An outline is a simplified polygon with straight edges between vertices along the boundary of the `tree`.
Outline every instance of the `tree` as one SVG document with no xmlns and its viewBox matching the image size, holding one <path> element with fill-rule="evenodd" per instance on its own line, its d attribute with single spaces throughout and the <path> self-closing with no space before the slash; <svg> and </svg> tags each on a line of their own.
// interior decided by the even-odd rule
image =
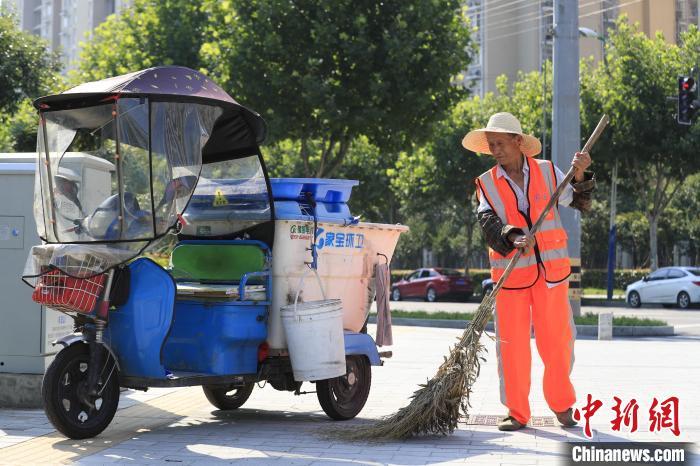
<svg viewBox="0 0 700 466">
<path fill-rule="evenodd" d="M 621 169 L 620 187 L 633 195 L 644 212 L 649 225 L 650 266 L 652 270 L 658 268 L 658 228 L 660 218 L 682 185 L 687 174 L 697 172 L 700 167 L 696 154 L 700 136 L 700 130 L 696 125 L 690 128 L 678 126 L 673 115 L 673 105 L 665 97 L 676 94 L 677 76 L 688 72 L 696 62 L 700 48 L 700 34 L 694 25 L 682 36 L 681 44 L 677 46 L 666 42 L 660 34 L 651 39 L 640 32 L 623 17 L 617 22 L 616 29 L 611 31 L 606 51 L 608 66 L 595 69 L 584 69 L 581 74 L 583 135 L 590 133 L 603 112 L 610 116 L 611 123 L 596 147 L 596 166 L 602 166 L 598 173 L 609 172 L 616 159 Z"/>
<path fill-rule="evenodd" d="M 674 211 L 674 215 L 668 215 L 671 219 L 670 223 L 673 230 L 679 232 L 683 239 L 687 241 L 687 248 L 684 252 L 691 256 L 695 265 L 700 265 L 700 215 L 697 214 L 700 212 L 700 172 L 688 177 L 672 202 L 671 207 Z"/>
<path fill-rule="evenodd" d="M 37 144 L 38 117 L 37 112 L 30 99 L 26 99 L 20 103 L 17 111 L 8 118 L 7 125 L 11 139 L 11 150 L 18 152 L 35 152 Z"/>
<path fill-rule="evenodd" d="M 291 140 L 299 141 L 299 157 L 307 175 L 326 176 L 334 174 L 344 162 L 353 141 L 362 134 L 382 152 L 396 152 L 412 143 L 420 143 L 429 137 L 432 124 L 439 120 L 464 91 L 450 84 L 453 76 L 467 67 L 472 56 L 466 20 L 458 0 L 438 0 L 427 2 L 352 0 L 241 0 L 236 2 L 221 2 L 212 7 L 212 25 L 228 25 L 224 28 L 217 27 L 216 36 L 201 48 L 208 66 L 226 88 L 233 89 L 243 103 L 262 113 L 270 126 L 270 141 Z"/>
<path fill-rule="evenodd" d="M 598 188 L 593 200 L 591 211 L 582 217 L 581 226 L 581 257 L 583 269 L 603 268 L 607 266 L 608 250 L 602 245 L 607 245 L 608 240 L 609 220 L 609 207 L 607 201 L 608 197 L 602 194 Z M 621 230 L 621 225 L 617 227 Z"/>
<path fill-rule="evenodd" d="M 389 171 L 396 194 L 404 203 L 404 214 L 412 218 L 421 212 L 420 218 L 427 218 L 429 237 L 423 241 L 439 253 L 460 250 L 465 269 L 469 269 L 476 222 L 475 178 L 494 164 L 488 156 L 479 156 L 463 148 L 461 144 L 462 137 L 471 129 L 485 126 L 491 113 L 505 110 L 509 98 L 488 93 L 483 99 L 477 96 L 461 102 L 454 107 L 448 118 L 438 125 L 431 142 L 410 152 L 401 153 L 396 163 L 396 168 Z"/>
<path fill-rule="evenodd" d="M 93 31 L 91 38 L 83 44 L 77 71 L 72 73 L 72 79 L 76 82 L 86 82 L 124 74 L 154 66 L 167 65 L 178 65 L 200 70 L 202 66 L 200 51 L 202 44 L 211 38 L 207 36 L 209 16 L 207 8 L 211 0 L 134 0 L 133 4 L 118 15 L 111 15 Z"/>
<path fill-rule="evenodd" d="M 439 254 L 445 255 L 458 250 L 466 270 L 475 256 L 473 247 L 482 246 L 476 215 L 475 178 L 495 164 L 490 156 L 479 156 L 464 149 L 460 141 L 469 130 L 485 126 L 492 113 L 507 111 L 517 115 L 525 133 L 541 134 L 542 97 L 542 78 L 539 72 L 521 73 L 511 87 L 505 75 L 497 78 L 497 93 L 488 93 L 482 98 L 477 96 L 464 100 L 456 105 L 446 119 L 436 127 L 432 140 L 423 147 L 412 152 L 401 153 L 394 170 L 390 170 L 392 184 L 398 196 L 405 201 L 404 213 L 413 219 L 417 211 L 424 212 L 419 219 L 427 217 L 432 228 L 427 243 Z"/>
<path fill-rule="evenodd" d="M 17 109 L 21 101 L 27 98 L 36 98 L 56 86 L 60 69 L 60 63 L 56 54 L 50 53 L 46 41 L 32 34 L 24 32 L 18 27 L 15 17 L 0 8 L 0 48 L 2 55 L 0 62 L 0 113 L 12 114 Z"/>
</svg>

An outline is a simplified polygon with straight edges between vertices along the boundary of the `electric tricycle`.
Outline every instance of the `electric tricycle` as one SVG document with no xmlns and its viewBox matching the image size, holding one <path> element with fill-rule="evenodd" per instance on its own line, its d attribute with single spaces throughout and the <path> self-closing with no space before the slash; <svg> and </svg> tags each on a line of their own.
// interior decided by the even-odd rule
<svg viewBox="0 0 700 466">
<path fill-rule="evenodd" d="M 31 249 L 23 279 L 34 287 L 33 300 L 74 317 L 75 331 L 54 343 L 64 346 L 45 373 L 42 392 L 46 415 L 58 430 L 72 439 L 95 437 L 109 425 L 118 407 L 120 387 L 143 390 L 153 387 L 202 386 L 207 399 L 221 411 L 242 407 L 257 383 L 266 382 L 276 389 L 300 394 L 303 382 L 313 382 L 322 409 L 334 420 L 350 419 L 360 413 L 370 392 L 371 372 L 390 352 L 380 353 L 366 326 L 378 266 L 389 262 L 404 226 L 364 223 L 351 215 L 347 202 L 356 183 L 350 180 L 270 179 L 259 148 L 267 128 L 261 116 L 239 104 L 206 76 L 184 67 L 158 67 L 81 85 L 34 102 L 40 116 L 34 213 L 42 244 Z"/>
</svg>

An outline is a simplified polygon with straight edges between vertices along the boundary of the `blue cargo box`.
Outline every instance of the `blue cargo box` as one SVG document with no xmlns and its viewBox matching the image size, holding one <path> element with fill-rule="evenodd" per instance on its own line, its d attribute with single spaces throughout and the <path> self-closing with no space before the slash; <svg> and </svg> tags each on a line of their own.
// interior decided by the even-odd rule
<svg viewBox="0 0 700 466">
<path fill-rule="evenodd" d="M 353 187 L 359 185 L 359 181 L 355 180 L 333 179 L 307 178 L 272 178 L 270 179 L 274 200 L 300 200 L 305 199 L 306 193 L 310 193 L 316 202 L 335 203 L 346 203 L 349 201 Z"/>
<path fill-rule="evenodd" d="M 290 220 L 313 221 L 314 215 L 313 208 L 307 204 L 288 200 L 275 200 L 275 218 L 278 220 Z M 326 203 L 320 202 L 316 204 L 316 216 L 319 222 L 332 223 L 347 225 L 353 223 L 353 217 L 347 204 L 343 203 Z"/>
</svg>

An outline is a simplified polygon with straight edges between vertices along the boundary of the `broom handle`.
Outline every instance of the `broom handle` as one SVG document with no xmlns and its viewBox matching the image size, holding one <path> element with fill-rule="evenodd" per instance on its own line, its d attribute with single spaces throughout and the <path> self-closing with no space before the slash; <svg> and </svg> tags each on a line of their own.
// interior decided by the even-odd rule
<svg viewBox="0 0 700 466">
<path fill-rule="evenodd" d="M 541 225 L 551 208 L 557 203 L 560 196 L 566 187 L 571 181 L 576 173 L 573 165 L 567 173 L 565 177 L 557 187 L 544 209 L 530 231 L 531 236 L 535 234 Z M 609 122 L 608 116 L 605 113 L 601 118 L 595 129 L 580 152 L 589 152 Z M 523 251 L 519 248 L 514 257 L 512 258 L 503 274 L 492 291 L 491 296 L 495 296 L 502 287 L 505 281 L 511 273 L 521 256 Z"/>
</svg>

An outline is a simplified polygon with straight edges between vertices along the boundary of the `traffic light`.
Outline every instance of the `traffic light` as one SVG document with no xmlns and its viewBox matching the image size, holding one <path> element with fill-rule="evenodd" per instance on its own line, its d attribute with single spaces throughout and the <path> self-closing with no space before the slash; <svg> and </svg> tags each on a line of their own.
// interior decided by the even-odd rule
<svg viewBox="0 0 700 466">
<path fill-rule="evenodd" d="M 694 112 L 696 109 L 694 103 L 696 97 L 695 92 L 695 80 L 689 76 L 682 76 L 678 78 L 678 105 L 677 122 L 680 124 L 689 125 L 693 124 L 691 120 Z"/>
</svg>

